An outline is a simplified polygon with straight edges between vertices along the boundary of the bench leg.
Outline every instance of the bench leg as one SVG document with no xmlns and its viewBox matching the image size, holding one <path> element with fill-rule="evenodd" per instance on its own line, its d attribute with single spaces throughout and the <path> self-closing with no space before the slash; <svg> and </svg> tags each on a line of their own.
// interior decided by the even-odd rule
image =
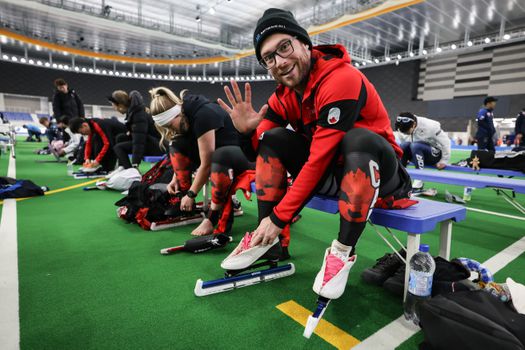
<svg viewBox="0 0 525 350">
<path fill-rule="evenodd" d="M 203 187 L 203 211 L 206 212 L 208 211 L 209 207 L 209 198 L 210 192 L 209 194 L 208 180 Z"/>
<path fill-rule="evenodd" d="M 421 235 L 417 234 L 408 233 L 407 238 L 407 244 L 406 259 L 407 265 L 405 269 L 405 279 L 404 288 L 403 301 L 405 300 L 407 292 L 409 276 L 409 263 L 412 256 L 418 251 L 420 243 L 420 236 Z"/>
<path fill-rule="evenodd" d="M 452 220 L 447 220 L 443 222 L 442 222 L 440 226 L 440 243 L 439 256 L 447 260 L 451 259 L 450 258 L 451 237 L 452 235 Z"/>
</svg>

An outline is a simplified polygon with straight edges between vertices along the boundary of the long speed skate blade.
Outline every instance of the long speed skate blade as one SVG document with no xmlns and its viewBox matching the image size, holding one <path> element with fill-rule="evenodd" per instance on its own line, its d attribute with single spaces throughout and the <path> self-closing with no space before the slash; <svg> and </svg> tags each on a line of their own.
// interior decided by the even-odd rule
<svg viewBox="0 0 525 350">
<path fill-rule="evenodd" d="M 322 317 L 330 301 L 331 300 L 323 297 L 319 297 L 317 303 L 317 308 L 313 314 L 309 316 L 303 334 L 304 337 L 309 339 L 311 335 L 314 331 Z"/>
<path fill-rule="evenodd" d="M 196 296 L 204 296 L 223 292 L 239 288 L 256 284 L 261 282 L 265 282 L 280 278 L 287 277 L 295 273 L 295 267 L 293 263 L 288 264 L 269 269 L 242 274 L 231 277 L 208 281 L 197 280 L 194 291 Z"/>
<path fill-rule="evenodd" d="M 164 255 L 168 255 L 173 254 L 178 251 L 184 250 L 184 245 L 179 246 L 166 248 L 160 250 L 160 254 Z"/>
<path fill-rule="evenodd" d="M 156 222 L 151 223 L 150 230 L 153 231 L 158 231 L 170 228 L 188 225 L 191 224 L 203 222 L 204 216 L 200 214 L 197 215 L 192 217 L 187 217 L 183 219 L 179 220 L 169 223 L 154 223 Z"/>
<path fill-rule="evenodd" d="M 85 179 L 98 178 L 102 178 L 106 176 L 106 173 L 91 174 L 87 174 L 83 173 L 85 174 L 73 174 L 74 179 Z"/>
</svg>

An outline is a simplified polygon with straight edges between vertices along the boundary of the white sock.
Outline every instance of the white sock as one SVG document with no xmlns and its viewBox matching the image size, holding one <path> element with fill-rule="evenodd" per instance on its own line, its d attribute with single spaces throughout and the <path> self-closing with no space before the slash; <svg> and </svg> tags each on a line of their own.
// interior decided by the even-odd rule
<svg viewBox="0 0 525 350">
<path fill-rule="evenodd" d="M 330 252 L 335 255 L 339 256 L 344 261 L 348 260 L 350 253 L 352 249 L 352 246 L 348 246 L 341 243 L 337 240 L 333 240 Z"/>
</svg>

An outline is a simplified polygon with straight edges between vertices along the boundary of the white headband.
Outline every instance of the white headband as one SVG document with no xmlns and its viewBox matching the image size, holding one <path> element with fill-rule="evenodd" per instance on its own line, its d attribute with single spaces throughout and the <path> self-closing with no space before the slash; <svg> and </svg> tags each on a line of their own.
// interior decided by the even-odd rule
<svg viewBox="0 0 525 350">
<path fill-rule="evenodd" d="M 151 116 L 157 125 L 164 127 L 165 126 L 181 113 L 181 105 L 177 104 L 175 106 L 163 112 L 156 115 Z"/>
</svg>

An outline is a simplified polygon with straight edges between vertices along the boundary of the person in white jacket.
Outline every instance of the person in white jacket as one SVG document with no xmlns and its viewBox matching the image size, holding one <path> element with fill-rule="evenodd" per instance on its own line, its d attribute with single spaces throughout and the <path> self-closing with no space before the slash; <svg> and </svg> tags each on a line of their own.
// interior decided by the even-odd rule
<svg viewBox="0 0 525 350">
<path fill-rule="evenodd" d="M 62 149 L 61 149 L 58 156 L 66 156 L 67 159 L 71 160 L 75 158 L 75 155 L 81 143 L 82 136 L 79 134 L 74 134 L 68 126 L 69 116 L 62 116 L 57 119 L 57 126 L 65 131 L 69 135 L 69 139 Z"/>
<path fill-rule="evenodd" d="M 426 118 L 415 115 L 409 112 L 403 112 L 396 117 L 395 128 L 399 133 L 400 145 L 404 152 L 402 160 L 403 165 L 406 166 L 410 160 L 417 169 L 422 169 L 426 165 L 434 165 L 439 169 L 443 169 L 449 163 L 451 151 L 451 143 L 447 133 L 442 130 L 439 122 Z"/>
</svg>

